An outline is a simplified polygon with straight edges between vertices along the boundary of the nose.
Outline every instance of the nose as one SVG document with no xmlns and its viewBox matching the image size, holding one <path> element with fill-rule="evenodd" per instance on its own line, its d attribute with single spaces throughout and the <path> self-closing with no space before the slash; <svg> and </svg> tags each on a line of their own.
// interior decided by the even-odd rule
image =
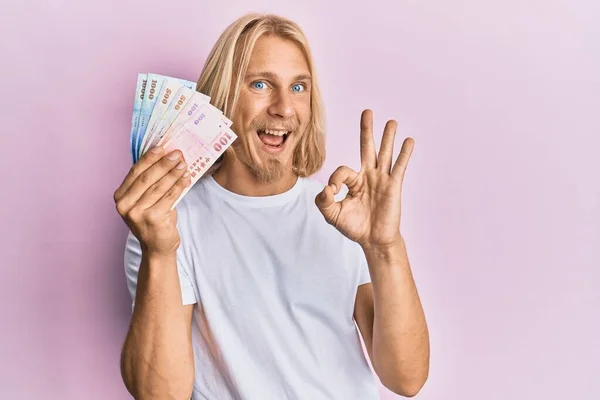
<svg viewBox="0 0 600 400">
<path fill-rule="evenodd" d="M 284 90 L 280 90 L 274 95 L 271 103 L 267 110 L 270 115 L 274 117 L 278 117 L 287 119 L 294 116 L 295 112 L 293 107 L 293 103 L 291 97 L 292 93 L 290 93 Z"/>
</svg>

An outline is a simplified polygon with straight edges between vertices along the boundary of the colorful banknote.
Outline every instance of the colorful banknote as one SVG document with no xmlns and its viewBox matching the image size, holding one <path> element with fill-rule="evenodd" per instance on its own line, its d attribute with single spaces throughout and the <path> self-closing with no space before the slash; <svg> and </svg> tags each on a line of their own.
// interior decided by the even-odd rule
<svg viewBox="0 0 600 400">
<path fill-rule="evenodd" d="M 174 208 L 183 197 L 237 138 L 236 134 L 231 129 L 232 121 L 225 116 L 222 111 L 210 104 L 210 97 L 195 90 L 195 83 L 181 79 L 150 73 L 146 74 L 140 73 L 137 80 L 130 137 L 130 145 L 133 163 L 137 162 L 146 152 L 156 146 L 163 146 L 167 152 L 178 149 L 183 153 L 192 181 L 175 203 Z"/>
<path fill-rule="evenodd" d="M 194 92 L 190 98 L 181 110 L 177 115 L 161 138 L 158 144 L 164 143 L 173 133 L 179 130 L 191 119 L 195 112 L 199 110 L 200 105 L 204 104 L 208 104 L 208 101 L 204 98 L 202 94 L 198 92 Z"/>
<path fill-rule="evenodd" d="M 136 163 L 139 159 L 139 149 L 143 138 L 151 115 L 158 98 L 158 94 L 164 82 L 165 77 L 156 74 L 148 73 L 146 85 L 143 95 L 143 98 L 140 111 L 137 130 L 133 139 L 134 149 L 134 159 Z"/>
<path fill-rule="evenodd" d="M 174 96 L 172 101 L 170 101 L 165 112 L 157 123 L 154 129 L 150 134 L 146 143 L 142 151 L 143 154 L 150 148 L 156 146 L 167 130 L 194 93 L 199 93 L 187 87 L 181 87 Z M 205 97 L 208 103 L 210 101 L 210 97 L 203 95 L 199 94 Z"/>
<path fill-rule="evenodd" d="M 147 74 L 139 73 L 138 76 L 134 101 L 132 120 L 132 125 L 130 135 L 130 148 L 133 162 L 135 163 L 134 148 L 134 144 L 136 136 L 139 123 L 139 118 L 146 85 L 147 81 Z"/>
<path fill-rule="evenodd" d="M 175 91 L 182 87 L 191 89 L 195 87 L 195 83 L 194 82 L 167 77 L 164 81 L 160 91 L 158 95 L 157 100 L 151 113 L 146 130 L 142 137 L 140 146 L 138 149 L 138 159 L 143 154 L 143 150 L 154 132 L 158 124 L 162 118 L 170 103 L 171 98 L 175 96 Z"/>
<path fill-rule="evenodd" d="M 181 151 L 188 166 L 188 171 L 191 177 L 191 183 L 176 201 L 173 207 L 175 207 L 181 199 L 238 137 L 223 120 L 221 115 L 209 104 L 200 104 L 194 111 L 190 119 L 169 136 L 165 136 L 159 145 L 164 147 L 167 152 L 177 149 Z"/>
</svg>

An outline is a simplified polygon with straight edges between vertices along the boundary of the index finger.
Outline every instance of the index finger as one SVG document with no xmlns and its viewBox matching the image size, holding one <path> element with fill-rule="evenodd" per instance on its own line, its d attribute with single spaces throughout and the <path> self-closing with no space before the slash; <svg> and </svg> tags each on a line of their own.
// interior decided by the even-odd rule
<svg viewBox="0 0 600 400">
<path fill-rule="evenodd" d="M 164 148 L 161 146 L 157 146 L 145 153 L 138 162 L 133 165 L 121 184 L 114 194 L 114 200 L 117 201 L 124 195 L 135 180 L 145 171 L 161 159 L 164 153 Z"/>
</svg>

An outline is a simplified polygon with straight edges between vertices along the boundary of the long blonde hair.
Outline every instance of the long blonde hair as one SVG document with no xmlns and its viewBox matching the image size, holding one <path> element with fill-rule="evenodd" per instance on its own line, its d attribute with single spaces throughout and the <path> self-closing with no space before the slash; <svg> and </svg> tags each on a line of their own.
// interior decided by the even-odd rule
<svg viewBox="0 0 600 400">
<path fill-rule="evenodd" d="M 311 91 L 311 118 L 308 124 L 307 129 L 297 147 L 293 157 L 294 172 L 299 176 L 309 176 L 319 171 L 325 161 L 325 135 L 323 102 L 317 81 L 313 58 L 306 36 L 300 27 L 292 21 L 283 17 L 272 14 L 251 13 L 241 17 L 227 27 L 216 42 L 207 59 L 197 83 L 196 90 L 211 97 L 211 104 L 223 111 L 224 115 L 231 119 L 237 104 L 241 85 L 245 75 L 254 46 L 259 37 L 265 34 L 273 35 L 293 41 L 300 46 L 306 58 L 312 78 Z M 233 153 L 233 148 L 229 147 L 227 152 Z"/>
</svg>

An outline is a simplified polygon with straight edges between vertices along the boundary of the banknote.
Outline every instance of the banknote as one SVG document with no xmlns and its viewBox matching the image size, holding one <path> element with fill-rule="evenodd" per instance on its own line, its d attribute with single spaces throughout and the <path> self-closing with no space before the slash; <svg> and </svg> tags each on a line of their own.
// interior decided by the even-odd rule
<svg viewBox="0 0 600 400">
<path fill-rule="evenodd" d="M 194 82 L 152 73 L 138 73 L 130 134 L 130 145 L 133 163 L 137 162 L 145 152 L 156 146 L 163 146 L 167 152 L 177 149 L 181 150 L 188 165 L 188 171 L 191 175 L 192 183 L 175 202 L 174 208 L 190 189 L 206 172 L 237 138 L 231 127 L 233 122 L 219 109 L 210 103 L 211 97 L 196 90 Z"/>
<path fill-rule="evenodd" d="M 147 150 L 164 142 L 163 137 L 167 136 L 181 128 L 197 111 L 200 104 L 208 104 L 213 110 L 221 116 L 221 119 L 225 125 L 231 126 L 231 120 L 225 117 L 222 111 L 210 104 L 210 97 L 204 94 L 191 89 L 186 85 L 179 89 L 176 94 L 180 94 L 180 97 L 175 96 L 165 102 L 169 105 L 159 121 L 158 126 L 154 128 L 154 132 L 150 133 L 150 125 L 148 125 L 145 135 L 142 139 L 143 146 L 138 156 L 138 160 Z M 155 106 L 152 113 L 151 120 L 154 118 L 154 114 L 162 113 L 158 107 L 162 101 L 158 101 Z M 162 85 L 164 89 L 168 83 L 167 78 Z"/>
<path fill-rule="evenodd" d="M 225 117 L 222 111 L 209 103 L 210 98 L 199 92 L 194 92 L 183 108 L 175 118 L 169 127 L 158 142 L 158 145 L 165 142 L 173 133 L 182 128 L 185 123 L 192 119 L 198 114 L 200 106 L 205 104 L 212 109 L 212 111 L 219 115 L 220 120 L 228 127 L 232 126 L 232 121 Z"/>
<path fill-rule="evenodd" d="M 206 104 L 210 104 L 206 100 L 202 93 L 196 92 L 192 94 L 189 100 L 177 115 L 158 143 L 161 147 L 165 142 L 169 140 L 173 133 L 181 129 L 199 110 L 201 105 Z"/>
<path fill-rule="evenodd" d="M 177 91 L 162 117 L 157 124 L 153 132 L 148 139 L 146 146 L 142 150 L 143 154 L 152 147 L 155 147 L 162 138 L 175 119 L 195 93 L 208 103 L 210 101 L 210 97 L 184 86 Z"/>
<path fill-rule="evenodd" d="M 133 157 L 134 151 L 134 142 L 139 122 L 139 118 L 147 80 L 147 74 L 143 73 L 139 73 L 138 75 L 135 94 L 132 117 L 132 123 L 130 135 L 130 148 L 133 162 L 135 162 L 135 157 Z"/>
<path fill-rule="evenodd" d="M 158 95 L 164 82 L 166 77 L 157 74 L 149 73 L 147 79 L 146 88 L 144 94 L 140 112 L 138 127 L 134 139 L 134 154 L 135 162 L 139 161 L 139 149 L 147 128 L 148 123 L 155 105 L 158 99 Z"/>
<path fill-rule="evenodd" d="M 225 151 L 237 138 L 236 134 L 225 124 L 220 115 L 210 104 L 201 104 L 193 114 L 193 117 L 172 134 L 168 140 L 161 144 L 167 152 L 179 149 L 182 153 L 190 174 L 191 183 L 174 203 L 174 208 L 191 188 L 206 172 Z"/>
<path fill-rule="evenodd" d="M 174 78 L 166 77 L 158 94 L 158 99 L 153 109 L 145 132 L 141 141 L 141 145 L 138 149 L 138 159 L 144 153 L 144 149 L 147 149 L 149 141 L 169 106 L 172 102 L 177 91 L 181 88 L 187 88 L 191 90 L 196 86 L 195 82 Z"/>
</svg>

